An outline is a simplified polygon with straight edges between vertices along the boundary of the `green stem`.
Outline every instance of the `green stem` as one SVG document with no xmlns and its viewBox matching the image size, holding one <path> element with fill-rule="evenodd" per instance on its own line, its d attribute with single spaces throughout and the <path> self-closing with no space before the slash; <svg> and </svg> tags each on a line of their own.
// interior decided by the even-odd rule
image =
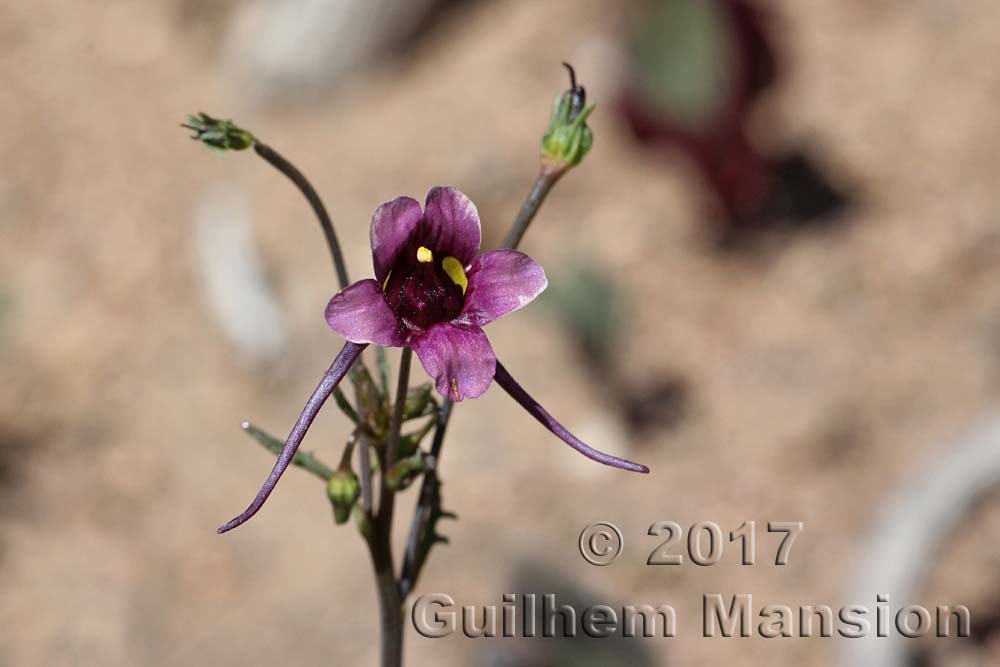
<svg viewBox="0 0 1000 667">
<path fill-rule="evenodd" d="M 516 248 L 520 243 L 528 227 L 531 223 L 545 199 L 548 193 L 564 171 L 559 171 L 543 166 L 538 175 L 512 226 L 508 232 L 501 246 L 503 248 Z"/>
<path fill-rule="evenodd" d="M 388 486 L 386 475 L 398 458 L 403 413 L 407 395 L 412 354 L 411 348 L 404 348 L 401 354 L 395 401 L 381 468 L 381 483 L 378 513 L 375 519 L 369 546 L 379 597 L 382 638 L 382 667 L 399 667 L 402 663 L 403 619 L 403 600 L 394 570 L 391 541 L 391 534 L 394 506 L 395 492 Z"/>
<path fill-rule="evenodd" d="M 329 215 L 317 192 L 306 178 L 297 168 L 271 147 L 255 139 L 254 148 L 257 154 L 281 172 L 293 182 L 307 199 L 320 223 L 327 242 L 338 280 L 341 289 L 347 287 L 349 281 L 345 263 L 339 242 Z"/>
<path fill-rule="evenodd" d="M 436 420 L 436 428 L 431 447 L 430 456 L 434 459 L 433 467 L 425 473 L 407 541 L 400 583 L 403 599 L 414 589 L 424 562 L 423 556 L 428 551 L 423 548 L 422 542 L 427 539 L 433 505 L 438 499 L 438 476 L 437 472 L 446 429 L 454 403 L 445 398 Z"/>
<path fill-rule="evenodd" d="M 402 421 L 408 389 L 409 375 L 412 357 L 412 348 L 403 348 L 400 358 L 399 372 L 396 390 L 396 396 L 390 423 L 390 428 L 386 444 L 383 464 L 382 485 L 380 492 L 378 519 L 380 524 L 384 524 L 385 532 L 390 533 L 393 515 L 394 493 L 386 484 L 384 472 L 390 470 L 398 459 Z"/>
<path fill-rule="evenodd" d="M 373 507 L 372 478 L 372 470 L 370 456 L 370 443 L 368 435 L 364 432 L 359 432 L 358 436 L 360 445 L 359 452 L 359 457 L 361 473 L 360 479 L 361 485 L 361 506 L 370 521 L 372 517 Z"/>
<path fill-rule="evenodd" d="M 402 667 L 403 633 L 403 603 L 394 574 L 390 552 L 388 560 L 384 556 L 385 550 L 381 548 L 375 550 L 373 547 L 372 554 L 373 565 L 379 595 L 380 617 L 382 634 L 381 641 L 381 667 Z"/>
</svg>

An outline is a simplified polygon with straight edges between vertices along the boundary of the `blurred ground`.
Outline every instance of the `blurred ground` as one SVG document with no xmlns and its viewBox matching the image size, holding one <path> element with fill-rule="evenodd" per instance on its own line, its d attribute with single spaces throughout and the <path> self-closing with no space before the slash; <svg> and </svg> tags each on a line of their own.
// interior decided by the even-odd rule
<svg viewBox="0 0 1000 667">
<path fill-rule="evenodd" d="M 834 172 L 858 186 L 858 205 L 844 227 L 733 257 L 721 257 L 705 245 L 690 172 L 635 150 L 609 112 L 615 72 L 605 59 L 615 20 L 609 4 L 593 1 L 475 3 L 450 9 L 404 60 L 390 60 L 348 81 L 319 101 L 261 111 L 228 85 L 217 67 L 216 33 L 227 13 L 178 2 L 8 3 L 0 9 L 0 130 L 0 296 L 0 664 L 374 664 L 377 634 L 367 555 L 350 528 L 333 529 L 320 486 L 293 470 L 255 522 L 231 535 L 216 537 L 214 528 L 244 506 L 271 465 L 267 456 L 238 430 L 245 417 L 283 433 L 340 344 L 320 317 L 335 283 L 315 223 L 292 187 L 252 155 L 213 156 L 186 139 L 176 123 L 195 109 L 233 116 L 294 160 L 326 196 L 355 276 L 368 272 L 367 223 L 376 204 L 403 193 L 420 198 L 431 184 L 453 183 L 478 202 L 489 242 L 500 238 L 530 184 L 551 96 L 565 84 L 559 61 L 574 61 L 599 107 L 593 118 L 595 149 L 584 166 L 556 188 L 523 247 L 550 268 L 576 253 L 594 257 L 630 291 L 634 303 L 619 363 L 637 381 L 660 372 L 682 373 L 691 388 L 691 408 L 678 429 L 650 434 L 627 450 L 654 470 L 647 479 L 596 468 L 547 435 L 500 391 L 459 407 L 443 462 L 446 504 L 462 517 L 446 527 L 452 545 L 434 553 L 418 592 L 447 592 L 464 604 L 498 604 L 518 563 L 538 559 L 620 603 L 672 603 L 680 614 L 680 637 L 653 646 L 663 664 L 830 665 L 832 641 L 699 640 L 702 593 L 751 593 L 764 603 L 842 605 L 854 547 L 882 492 L 1000 398 L 1000 244 L 996 124 L 1000 71 L 990 64 L 1000 45 L 1000 8 L 994 2 L 774 2 L 789 76 L 769 102 L 780 121 L 758 129 L 762 136 L 806 141 Z M 292 341 L 277 363 L 249 365 L 231 349 L 202 298 L 191 221 L 201 196 L 219 185 L 241 188 L 251 197 L 255 232 Z M 615 423 L 555 324 L 529 309 L 491 326 L 490 339 L 510 371 L 562 421 L 596 446 L 626 452 Z M 746 519 L 805 521 L 789 567 L 737 567 L 731 556 L 715 567 L 649 568 L 642 563 L 655 545 L 645 528 L 662 520 L 714 520 L 730 531 Z M 995 539 L 947 551 L 941 567 L 979 573 L 973 599 L 931 601 L 994 605 L 1000 582 Z M 588 566 L 575 551 L 580 528 L 602 518 L 620 524 L 628 542 L 625 557 L 607 569 Z M 481 646 L 461 638 L 424 640 L 409 633 L 409 664 L 469 664 Z M 306 445 L 333 461 L 347 425 L 331 408 L 319 420 Z M 968 532 L 997 535 L 998 511 L 985 511 Z"/>
</svg>

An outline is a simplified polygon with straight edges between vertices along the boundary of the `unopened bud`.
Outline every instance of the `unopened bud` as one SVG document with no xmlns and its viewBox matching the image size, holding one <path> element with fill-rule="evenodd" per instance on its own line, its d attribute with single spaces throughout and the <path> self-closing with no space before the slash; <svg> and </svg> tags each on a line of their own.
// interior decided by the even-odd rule
<svg viewBox="0 0 1000 667">
<path fill-rule="evenodd" d="M 355 504 L 360 494 L 360 484 L 356 475 L 351 470 L 337 470 L 329 480 L 327 486 L 327 494 L 332 505 L 335 522 L 339 525 L 344 523 L 349 519 L 352 508 Z"/>
<path fill-rule="evenodd" d="M 196 115 L 188 115 L 186 122 L 181 126 L 196 132 L 191 138 L 200 141 L 213 149 L 221 152 L 227 150 L 243 150 L 253 145 L 255 140 L 251 133 L 237 126 L 229 119 L 225 120 L 214 118 L 203 112 L 200 112 Z"/>
<path fill-rule="evenodd" d="M 585 89 L 576 82 L 575 73 L 569 65 L 564 63 L 570 74 L 571 87 L 555 99 L 550 124 L 542 140 L 542 159 L 545 166 L 558 172 L 563 172 L 579 164 L 589 151 L 593 141 L 593 133 L 586 123 L 587 118 L 595 108 L 594 104 L 587 105 Z"/>
<path fill-rule="evenodd" d="M 436 405 L 433 396 L 433 385 L 430 383 L 425 383 L 418 386 L 410 388 L 407 393 L 406 400 L 404 406 L 403 421 L 418 418 L 430 414 L 432 410 L 432 406 Z"/>
</svg>

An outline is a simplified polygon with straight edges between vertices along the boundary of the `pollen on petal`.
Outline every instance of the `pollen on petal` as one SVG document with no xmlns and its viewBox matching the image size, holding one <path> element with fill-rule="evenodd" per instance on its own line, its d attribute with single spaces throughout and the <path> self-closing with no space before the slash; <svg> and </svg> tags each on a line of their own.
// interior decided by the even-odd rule
<svg viewBox="0 0 1000 667">
<path fill-rule="evenodd" d="M 422 246 L 417 249 L 417 258 L 419 262 L 424 263 L 429 263 L 433 261 L 433 254 L 431 250 Z"/>
<path fill-rule="evenodd" d="M 468 286 L 468 278 L 460 261 L 454 257 L 448 256 L 442 260 L 442 267 L 454 284 L 461 287 L 463 295 L 465 294 Z"/>
</svg>

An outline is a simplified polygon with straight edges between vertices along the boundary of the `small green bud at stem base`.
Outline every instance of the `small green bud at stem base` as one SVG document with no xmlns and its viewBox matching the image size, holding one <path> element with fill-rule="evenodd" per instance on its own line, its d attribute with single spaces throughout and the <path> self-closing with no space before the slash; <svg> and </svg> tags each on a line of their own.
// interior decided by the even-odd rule
<svg viewBox="0 0 1000 667">
<path fill-rule="evenodd" d="M 338 470 L 330 479 L 327 485 L 327 494 L 333 509 L 335 522 L 339 525 L 344 523 L 349 519 L 351 511 L 360 495 L 360 483 L 357 477 L 352 471 Z"/>
</svg>

